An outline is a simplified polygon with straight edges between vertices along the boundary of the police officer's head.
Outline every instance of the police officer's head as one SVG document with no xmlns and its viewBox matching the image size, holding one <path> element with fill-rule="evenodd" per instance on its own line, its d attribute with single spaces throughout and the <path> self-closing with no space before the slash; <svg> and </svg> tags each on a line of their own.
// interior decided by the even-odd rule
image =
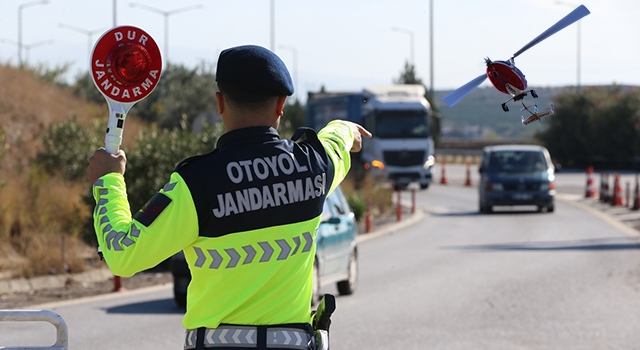
<svg viewBox="0 0 640 350">
<path fill-rule="evenodd" d="M 223 103 L 232 108 L 254 111 L 269 107 L 272 104 L 279 100 L 283 101 L 295 91 L 290 74 L 282 60 L 268 49 L 253 45 L 246 45 L 227 49 L 221 52 L 217 64 L 216 79 L 221 96 L 224 98 Z"/>
</svg>

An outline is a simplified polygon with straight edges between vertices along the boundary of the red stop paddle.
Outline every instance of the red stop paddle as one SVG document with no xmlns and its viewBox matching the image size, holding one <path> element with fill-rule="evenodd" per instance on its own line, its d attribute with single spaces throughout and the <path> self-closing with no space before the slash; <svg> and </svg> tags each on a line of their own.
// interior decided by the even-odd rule
<svg viewBox="0 0 640 350">
<path fill-rule="evenodd" d="M 134 104 L 148 96 L 157 85 L 161 75 L 162 67 L 162 59 L 158 46 L 149 34 L 138 28 L 131 26 L 120 26 L 111 29 L 102 35 L 98 40 L 91 54 L 91 63 L 92 77 L 95 85 L 105 98 L 109 107 L 109 120 L 105 140 L 105 150 L 112 154 L 116 154 L 122 142 L 122 137 L 126 115 Z"/>
</svg>

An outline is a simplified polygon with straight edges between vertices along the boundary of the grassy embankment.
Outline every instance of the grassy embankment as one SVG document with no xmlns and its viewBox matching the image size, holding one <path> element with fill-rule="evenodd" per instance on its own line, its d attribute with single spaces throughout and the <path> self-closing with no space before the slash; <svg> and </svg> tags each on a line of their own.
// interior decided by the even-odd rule
<svg viewBox="0 0 640 350">
<path fill-rule="evenodd" d="M 95 248 L 88 247 L 78 239 L 83 222 L 92 209 L 82 202 L 82 196 L 89 190 L 86 181 L 71 183 L 58 176 L 52 176 L 32 164 L 41 147 L 41 137 L 50 125 L 75 117 L 78 123 L 88 126 L 97 117 L 107 120 L 108 112 L 106 105 L 89 103 L 76 97 L 61 87 L 42 81 L 31 72 L 0 64 L 0 276 L 30 276 L 67 271 L 81 271 L 86 268 L 84 259 L 90 251 L 95 255 Z M 134 120 L 127 122 L 128 133 L 135 134 L 140 124 Z M 93 151 L 87 150 L 87 160 Z"/>
</svg>

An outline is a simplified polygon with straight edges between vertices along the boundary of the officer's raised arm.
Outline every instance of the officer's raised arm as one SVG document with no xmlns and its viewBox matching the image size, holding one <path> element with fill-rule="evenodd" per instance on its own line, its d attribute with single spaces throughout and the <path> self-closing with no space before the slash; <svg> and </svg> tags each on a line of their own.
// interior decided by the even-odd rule
<svg viewBox="0 0 640 350">
<path fill-rule="evenodd" d="M 334 167 L 334 177 L 329 192 L 330 194 L 340 183 L 344 179 L 350 168 L 350 152 L 358 152 L 362 146 L 362 136 L 370 138 L 372 134 L 363 127 L 358 124 L 349 121 L 341 120 L 333 120 L 318 132 L 318 138 L 322 143 Z"/>
</svg>

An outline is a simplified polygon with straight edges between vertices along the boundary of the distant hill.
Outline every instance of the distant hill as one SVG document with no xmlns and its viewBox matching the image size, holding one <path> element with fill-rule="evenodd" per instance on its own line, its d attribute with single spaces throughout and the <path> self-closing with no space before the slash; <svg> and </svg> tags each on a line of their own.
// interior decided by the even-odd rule
<svg viewBox="0 0 640 350">
<path fill-rule="evenodd" d="M 534 132 L 544 127 L 545 121 L 531 124 L 525 127 L 521 122 L 521 116 L 528 116 L 529 112 L 520 110 L 522 106 L 521 101 L 509 103 L 509 112 L 504 112 L 500 106 L 511 96 L 502 93 L 492 87 L 482 87 L 474 90 L 457 103 L 454 107 L 449 107 L 442 102 L 442 98 L 452 90 L 434 92 L 435 103 L 442 115 L 443 136 L 448 138 L 452 137 L 461 138 L 485 138 L 523 140 L 531 140 Z M 536 104 L 540 110 L 547 109 L 554 96 L 567 89 L 571 89 L 574 87 L 531 87 L 540 96 L 534 100 L 530 94 L 523 100 L 527 106 Z"/>
</svg>

